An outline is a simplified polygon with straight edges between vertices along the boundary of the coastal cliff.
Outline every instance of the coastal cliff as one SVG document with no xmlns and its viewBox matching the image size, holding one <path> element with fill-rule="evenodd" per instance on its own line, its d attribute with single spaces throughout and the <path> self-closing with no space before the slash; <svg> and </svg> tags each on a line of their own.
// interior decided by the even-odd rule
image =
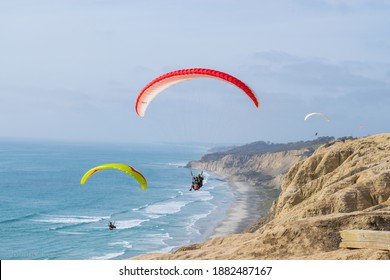
<svg viewBox="0 0 390 280">
<path fill-rule="evenodd" d="M 273 188 L 280 189 L 282 179 L 292 165 L 301 160 L 310 156 L 319 145 L 326 143 L 335 139 L 330 137 L 323 137 L 316 140 L 284 144 L 274 144 L 266 143 L 261 141 L 238 147 L 221 152 L 207 154 L 197 161 L 192 161 L 188 163 L 186 167 L 191 168 L 211 171 L 226 178 L 231 181 L 242 182 L 261 188 Z"/>
<path fill-rule="evenodd" d="M 253 186 L 260 185 L 264 187 L 275 188 L 279 188 L 281 184 L 281 180 L 283 176 L 293 164 L 307 157 L 310 152 L 306 149 L 300 149 L 302 150 L 297 150 L 260 154 L 250 155 L 228 154 L 217 160 L 213 161 L 193 161 L 188 164 L 187 167 L 211 171 L 222 176 L 227 178 L 232 181 L 240 181 L 245 182 Z"/>
<path fill-rule="evenodd" d="M 267 217 L 261 219 L 246 232 L 217 237 L 202 243 L 185 246 L 171 253 L 163 254 L 150 254 L 139 256 L 133 259 L 367 259 L 390 259 L 390 250 L 368 249 L 354 249 L 340 248 L 340 230 L 359 230 L 390 231 L 390 134 L 382 134 L 364 138 L 336 140 L 322 145 L 306 158 L 298 153 L 284 154 L 288 157 L 295 154 L 304 159 L 297 160 L 284 176 L 279 197 L 274 202 Z M 191 163 L 193 167 L 209 167 L 216 171 L 232 171 L 235 167 L 238 175 L 241 166 L 245 169 L 252 157 L 246 158 L 241 165 L 232 165 L 226 169 L 227 158 L 223 169 L 216 163 L 204 163 L 204 166 Z M 270 175 L 283 171 L 283 167 L 274 172 L 264 166 L 260 167 Z M 267 155 L 258 156 L 264 159 Z"/>
</svg>

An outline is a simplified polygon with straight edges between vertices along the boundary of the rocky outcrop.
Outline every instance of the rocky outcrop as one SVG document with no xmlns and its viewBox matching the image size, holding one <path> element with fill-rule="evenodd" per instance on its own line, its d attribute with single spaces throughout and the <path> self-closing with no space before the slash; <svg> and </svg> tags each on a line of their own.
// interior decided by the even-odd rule
<svg viewBox="0 0 390 280">
<path fill-rule="evenodd" d="M 390 259 L 390 254 L 389 250 L 365 249 L 354 249 L 338 248 L 341 240 L 339 231 L 356 229 L 365 230 L 390 231 L 390 134 L 383 134 L 352 140 L 334 141 L 320 147 L 311 156 L 296 163 L 292 166 L 284 177 L 279 198 L 274 202 L 268 217 L 255 224 L 248 232 L 218 237 L 208 241 L 183 247 L 170 254 L 153 254 L 136 257 L 140 259 L 368 259 Z"/>
<path fill-rule="evenodd" d="M 189 162 L 186 167 L 197 169 L 202 169 L 214 172 L 233 181 L 238 181 L 247 183 L 260 188 L 273 188 L 280 189 L 282 179 L 292 165 L 305 158 L 311 155 L 317 147 L 335 139 L 332 137 L 320 137 L 316 140 L 304 141 L 282 144 L 272 143 L 261 141 L 254 142 L 246 145 L 230 148 L 225 148 L 217 152 L 206 154 L 199 160 Z"/>
<path fill-rule="evenodd" d="M 206 160 L 194 161 L 188 163 L 187 167 L 212 171 L 233 181 L 242 181 L 254 186 L 259 186 L 273 188 L 280 188 L 281 181 L 284 175 L 292 165 L 309 156 L 313 152 L 306 148 L 305 149 L 275 152 L 269 152 L 261 154 L 227 154 L 214 160 L 210 159 Z"/>
<path fill-rule="evenodd" d="M 309 159 L 302 161 L 293 166 L 286 175 L 282 185 L 282 191 L 273 208 L 275 216 L 287 216 L 297 219 L 337 213 L 349 213 L 357 211 L 363 211 L 375 206 L 385 205 L 389 202 L 390 192 L 390 143 L 389 134 L 350 141 L 336 141 L 319 148 Z"/>
</svg>

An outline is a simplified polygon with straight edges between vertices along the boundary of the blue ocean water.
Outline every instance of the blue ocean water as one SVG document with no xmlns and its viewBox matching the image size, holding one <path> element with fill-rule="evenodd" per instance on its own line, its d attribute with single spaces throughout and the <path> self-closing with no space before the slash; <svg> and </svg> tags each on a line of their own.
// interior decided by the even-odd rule
<svg viewBox="0 0 390 280">
<path fill-rule="evenodd" d="M 205 173 L 205 183 L 201 191 L 188 191 L 191 181 L 190 170 L 184 167 L 188 161 L 198 159 L 208 150 L 206 146 L 171 144 L 139 145 L 78 144 L 71 143 L 0 141 L 0 259 L 122 259 L 149 252 L 166 252 L 186 244 L 203 241 L 210 237 L 216 225 L 224 219 L 226 212 L 235 198 L 227 183 L 214 175 Z M 143 191 L 132 177 L 118 170 L 105 170 L 94 174 L 84 185 L 80 185 L 80 179 L 85 172 L 95 166 L 114 162 L 125 163 L 131 165 L 144 174 L 148 182 L 148 189 Z M 114 222 L 118 229 L 110 231 L 107 226 L 109 220 Z"/>
</svg>

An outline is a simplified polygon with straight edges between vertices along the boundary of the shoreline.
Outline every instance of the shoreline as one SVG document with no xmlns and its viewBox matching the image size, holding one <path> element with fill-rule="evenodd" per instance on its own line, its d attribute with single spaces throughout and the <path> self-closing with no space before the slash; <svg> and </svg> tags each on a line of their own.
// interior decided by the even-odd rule
<svg viewBox="0 0 390 280">
<path fill-rule="evenodd" d="M 260 219 L 267 215 L 268 211 L 267 203 L 271 198 L 258 186 L 253 186 L 245 182 L 242 182 L 227 180 L 228 184 L 231 186 L 232 190 L 235 194 L 235 200 L 229 208 L 224 219 L 213 229 L 213 234 L 207 239 L 209 240 L 221 236 L 232 234 L 237 234 L 243 232 L 253 225 Z"/>
<path fill-rule="evenodd" d="M 232 181 L 218 174 L 213 173 L 228 183 L 235 197 L 235 200 L 227 209 L 224 219 L 212 229 L 210 229 L 211 235 L 204 239 L 203 241 L 191 243 L 192 244 L 202 243 L 218 237 L 221 237 L 233 234 L 239 234 L 244 232 L 256 223 L 260 219 L 267 215 L 271 204 L 270 201 L 275 199 L 271 193 L 276 191 L 272 190 L 269 194 L 267 189 L 263 189 L 259 186 L 253 186 L 245 182 Z M 168 252 L 151 252 L 135 256 L 127 259 L 149 260 L 148 259 L 157 257 L 160 255 L 170 254 L 179 249 L 187 246 L 190 244 L 183 244 Z"/>
</svg>

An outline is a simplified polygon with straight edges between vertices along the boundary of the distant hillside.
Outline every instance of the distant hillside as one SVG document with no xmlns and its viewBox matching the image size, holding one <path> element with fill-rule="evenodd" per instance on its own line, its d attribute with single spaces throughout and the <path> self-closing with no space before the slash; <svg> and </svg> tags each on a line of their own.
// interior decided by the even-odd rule
<svg viewBox="0 0 390 280">
<path fill-rule="evenodd" d="M 218 152 L 206 154 L 199 161 L 192 161 L 187 164 L 187 168 L 201 169 L 211 171 L 226 177 L 231 180 L 245 182 L 255 186 L 257 185 L 262 187 L 279 189 L 283 176 L 293 164 L 309 156 L 322 144 L 328 143 L 335 139 L 332 137 L 322 137 L 315 140 L 308 141 L 304 141 L 282 144 L 278 144 L 260 141 Z"/>
<path fill-rule="evenodd" d="M 232 154 L 250 155 L 259 154 L 279 152 L 304 149 L 309 149 L 313 151 L 319 146 L 334 140 L 334 137 L 320 137 L 316 139 L 308 141 L 302 141 L 286 143 L 274 143 L 262 141 L 259 141 L 244 145 L 231 148 L 230 149 L 225 147 L 220 151 L 210 153 L 203 156 L 200 160 L 202 162 L 213 160 L 213 161 L 218 160 L 225 156 L 225 155 Z"/>
</svg>

